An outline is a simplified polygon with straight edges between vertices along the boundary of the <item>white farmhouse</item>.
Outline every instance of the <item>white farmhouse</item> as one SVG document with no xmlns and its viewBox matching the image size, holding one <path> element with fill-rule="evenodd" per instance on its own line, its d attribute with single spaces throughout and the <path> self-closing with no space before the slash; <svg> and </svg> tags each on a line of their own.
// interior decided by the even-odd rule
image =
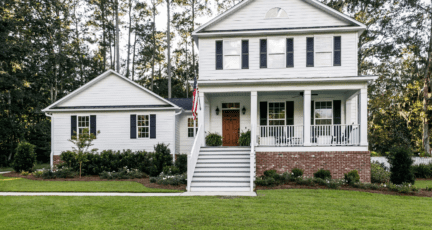
<svg viewBox="0 0 432 230">
<path fill-rule="evenodd" d="M 370 182 L 370 156 L 367 137 L 367 86 L 376 76 L 358 76 L 358 38 L 367 26 L 314 0 L 245 0 L 194 31 L 193 36 L 200 53 L 199 66 L 199 101 L 198 122 L 193 120 L 191 115 L 192 99 L 164 99 L 113 71 L 108 71 L 74 92 L 44 110 L 52 119 L 52 164 L 59 160 L 60 152 L 71 149 L 71 143 L 67 141 L 75 131 L 79 133 L 86 127 L 92 132 L 101 131 L 94 143 L 94 148 L 119 150 L 126 149 L 152 151 L 155 144 L 162 143 L 169 144 L 172 154 L 188 153 L 188 191 L 253 191 L 253 179 L 267 170 L 274 169 L 281 173 L 300 167 L 308 177 L 320 169 L 330 170 L 334 178 L 342 178 L 343 174 L 355 169 L 359 172 L 362 182 Z M 207 147 L 204 138 L 210 133 L 217 133 L 223 136 L 223 147 Z M 241 133 L 251 130 L 251 146 L 239 147 L 238 140 Z"/>
</svg>

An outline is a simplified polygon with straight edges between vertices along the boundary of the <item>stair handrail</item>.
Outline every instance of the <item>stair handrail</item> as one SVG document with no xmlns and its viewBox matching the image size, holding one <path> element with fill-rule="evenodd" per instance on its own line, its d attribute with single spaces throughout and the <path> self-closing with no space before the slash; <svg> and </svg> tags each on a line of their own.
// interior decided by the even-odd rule
<svg viewBox="0 0 432 230">
<path fill-rule="evenodd" d="M 195 137 L 194 143 L 192 147 L 191 153 L 188 157 L 187 162 L 187 191 L 191 192 L 190 191 L 190 188 L 194 171 L 196 166 L 197 161 L 201 146 L 202 146 L 204 138 L 202 138 L 202 135 L 204 135 L 204 129 L 202 123 L 199 127 Z"/>
<path fill-rule="evenodd" d="M 254 186 L 255 168 L 255 164 L 254 159 L 255 151 L 256 139 L 256 135 L 252 134 L 254 135 L 251 135 L 251 144 L 250 161 L 250 187 L 252 193 L 253 191 Z M 252 130 L 256 130 L 254 125 L 253 123 L 251 128 Z"/>
</svg>

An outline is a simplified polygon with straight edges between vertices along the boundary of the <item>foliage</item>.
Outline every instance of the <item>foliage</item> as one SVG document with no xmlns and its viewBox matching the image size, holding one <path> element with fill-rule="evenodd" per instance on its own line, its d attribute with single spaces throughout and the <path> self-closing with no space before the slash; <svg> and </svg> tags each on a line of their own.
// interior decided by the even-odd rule
<svg viewBox="0 0 432 230">
<path fill-rule="evenodd" d="M 331 174 L 329 170 L 320 169 L 319 171 L 318 169 L 318 171 L 314 173 L 314 178 L 320 178 L 324 180 L 327 179 L 331 179 L 331 177 L 332 179 Z"/>
<path fill-rule="evenodd" d="M 426 164 L 412 165 L 412 167 L 411 167 L 413 172 L 415 176 L 415 178 L 431 178 L 432 176 L 432 163 L 429 164 L 425 165 Z"/>
<path fill-rule="evenodd" d="M 53 179 L 57 178 L 57 177 L 56 173 L 52 171 L 49 169 L 44 169 L 42 172 L 41 178 L 42 177 L 44 179 Z"/>
<path fill-rule="evenodd" d="M 187 184 L 187 173 L 175 175 L 166 175 L 163 173 L 160 174 L 160 175 L 156 177 L 152 177 L 150 180 L 151 183 L 155 183 L 163 185 L 171 185 L 176 186 L 184 184 Z"/>
<path fill-rule="evenodd" d="M 161 144 L 157 144 L 154 148 L 155 152 L 153 156 L 153 163 L 155 167 L 151 172 L 150 170 L 150 176 L 154 176 L 160 174 L 158 173 L 162 172 L 164 167 L 173 165 L 173 159 L 167 144 L 159 143 Z"/>
<path fill-rule="evenodd" d="M 137 169 L 128 169 L 128 167 L 124 167 L 117 172 L 115 171 L 111 172 L 107 172 L 105 171 L 100 174 L 100 178 L 103 179 L 109 179 L 107 180 L 116 179 L 132 179 L 149 177 L 144 173 L 142 172 Z"/>
<path fill-rule="evenodd" d="M 87 128 L 77 136 L 73 136 L 69 141 L 74 145 L 73 147 L 74 157 L 77 161 L 79 164 L 79 174 L 81 179 L 82 169 L 82 164 L 88 161 L 87 156 L 89 148 L 95 144 L 91 143 L 96 139 L 96 135 L 92 133 L 90 133 L 88 128 Z M 92 149 L 91 152 L 95 152 L 98 150 L 96 149 Z M 98 134 L 101 132 L 99 131 L 96 133 Z"/>
<path fill-rule="evenodd" d="M 20 175 L 24 176 L 28 176 L 30 173 L 27 171 L 21 171 Z"/>
<path fill-rule="evenodd" d="M 60 158 L 62 161 L 66 163 L 68 167 L 71 167 L 72 163 L 73 161 L 74 163 L 75 157 L 75 153 L 72 151 L 65 151 L 61 153 Z"/>
<path fill-rule="evenodd" d="M 396 147 L 391 150 L 391 154 L 388 158 L 390 165 L 390 170 L 391 174 L 390 177 L 390 181 L 395 184 L 401 184 L 405 182 L 413 184 L 415 183 L 415 177 L 411 167 L 413 163 L 411 150 L 403 147 Z"/>
<path fill-rule="evenodd" d="M 216 133 L 209 133 L 206 137 L 205 139 L 207 147 L 208 146 L 222 146 L 222 136 Z"/>
<path fill-rule="evenodd" d="M 39 170 L 32 173 L 32 175 L 37 178 L 43 177 L 42 176 L 44 171 L 42 170 L 43 171 Z"/>
<path fill-rule="evenodd" d="M 163 169 L 163 174 L 166 175 L 176 175 L 181 174 L 179 168 L 178 168 L 175 166 L 165 166 Z"/>
<path fill-rule="evenodd" d="M 178 173 L 182 174 L 187 172 L 187 154 L 179 154 L 178 156 L 177 154 L 177 158 L 175 162 L 175 166 L 179 169 L 180 172 Z"/>
<path fill-rule="evenodd" d="M 241 134 L 240 134 L 238 142 L 240 146 L 250 146 L 251 138 L 251 131 L 249 130 L 245 132 L 241 132 Z"/>
<path fill-rule="evenodd" d="M 13 168 L 15 172 L 28 171 L 30 172 L 34 170 L 33 169 L 36 163 L 36 155 L 34 151 L 35 146 L 27 142 L 20 142 L 15 151 L 15 154 L 13 164 Z"/>
<path fill-rule="evenodd" d="M 375 163 L 371 163 L 371 182 L 374 183 L 380 183 L 378 184 L 384 183 L 388 183 L 390 180 L 390 172 L 389 172 L 383 168 L 381 164 L 374 162 Z"/>
<path fill-rule="evenodd" d="M 292 172 L 292 176 L 295 178 L 300 177 L 303 175 L 303 170 L 298 168 L 294 168 L 290 171 Z"/>
<path fill-rule="evenodd" d="M 344 179 L 347 184 L 351 185 L 360 181 L 360 177 L 357 170 L 353 170 L 351 171 L 346 174 L 344 174 Z"/>
<path fill-rule="evenodd" d="M 74 178 L 77 174 L 77 172 L 71 168 L 66 167 L 62 167 L 62 168 L 57 169 L 54 173 L 57 178 Z"/>
</svg>

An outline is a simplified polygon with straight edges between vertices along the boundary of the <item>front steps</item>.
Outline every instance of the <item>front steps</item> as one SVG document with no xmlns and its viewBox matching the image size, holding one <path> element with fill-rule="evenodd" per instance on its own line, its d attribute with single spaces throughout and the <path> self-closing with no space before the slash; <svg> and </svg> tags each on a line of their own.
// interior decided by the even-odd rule
<svg viewBox="0 0 432 230">
<path fill-rule="evenodd" d="M 193 192 L 251 192 L 250 181 L 250 148 L 244 147 L 218 148 L 202 147 L 200 151 L 192 179 L 190 190 Z"/>
</svg>

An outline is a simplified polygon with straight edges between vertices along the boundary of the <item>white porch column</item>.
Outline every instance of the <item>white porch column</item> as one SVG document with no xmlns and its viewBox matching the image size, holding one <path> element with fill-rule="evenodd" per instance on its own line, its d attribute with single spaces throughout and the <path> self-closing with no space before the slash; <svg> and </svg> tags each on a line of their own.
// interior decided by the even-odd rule
<svg viewBox="0 0 432 230">
<path fill-rule="evenodd" d="M 203 134 L 201 137 L 200 136 L 202 145 L 200 146 L 205 146 L 205 130 L 206 132 L 205 123 L 205 96 L 203 92 L 200 92 L 199 94 L 198 117 L 198 121 L 199 127 L 201 123 L 204 130 Z"/>
<path fill-rule="evenodd" d="M 251 94 L 251 145 L 253 150 L 256 145 L 257 127 L 257 102 L 257 91 L 252 91 Z"/>
<path fill-rule="evenodd" d="M 358 113 L 358 118 L 360 126 L 360 145 L 363 146 L 368 146 L 368 135 L 367 130 L 368 132 L 367 117 L 367 113 L 368 115 L 367 108 L 367 85 L 366 88 L 360 90 L 360 93 L 358 97 L 359 99 L 358 108 L 359 106 Z"/>
<path fill-rule="evenodd" d="M 303 109 L 304 113 L 303 117 L 304 121 L 303 123 L 304 133 L 304 146 L 311 146 L 310 140 L 311 120 L 311 90 L 305 90 L 303 96 L 303 105 L 304 103 Z"/>
</svg>

